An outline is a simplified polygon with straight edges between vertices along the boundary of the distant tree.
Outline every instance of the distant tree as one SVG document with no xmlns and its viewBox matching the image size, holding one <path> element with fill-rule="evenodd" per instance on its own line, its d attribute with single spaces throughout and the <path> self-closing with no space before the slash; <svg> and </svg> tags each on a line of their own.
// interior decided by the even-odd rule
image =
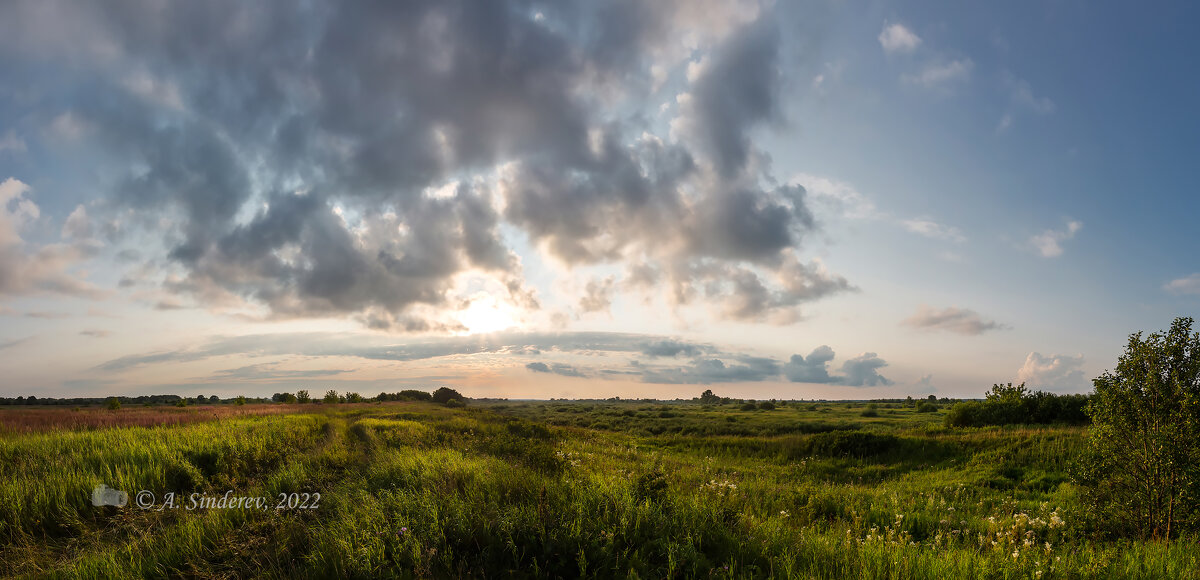
<svg viewBox="0 0 1200 580">
<path fill-rule="evenodd" d="M 188 399 L 184 398 L 180 398 L 177 402 L 176 400 L 175 406 L 180 407 L 184 407 L 188 406 Z"/>
<path fill-rule="evenodd" d="M 762 410 L 773 410 L 777 407 L 775 404 L 769 401 L 766 401 L 759 403 L 758 408 Z"/>
<path fill-rule="evenodd" d="M 235 400 L 235 405 L 240 406 L 242 406 L 246 404 L 246 397 L 244 396 L 239 395 Z"/>
<path fill-rule="evenodd" d="M 936 403 L 937 399 L 936 395 L 931 394 L 927 396 L 927 400 L 930 402 Z"/>
<path fill-rule="evenodd" d="M 446 387 L 442 387 L 433 392 L 432 397 L 433 402 L 444 404 L 453 399 L 463 402 L 465 398 L 457 390 Z"/>
<path fill-rule="evenodd" d="M 298 390 L 296 396 L 297 402 L 302 404 L 309 403 L 311 400 L 309 392 L 306 390 Z"/>
<path fill-rule="evenodd" d="M 121 403 L 117 397 L 109 397 L 106 403 L 107 408 L 111 410 L 119 410 L 121 407 Z"/>
<path fill-rule="evenodd" d="M 714 394 L 711 389 L 707 389 L 701 394 L 700 398 L 700 402 L 706 404 L 721 404 L 721 397 Z"/>
<path fill-rule="evenodd" d="M 1093 381 L 1096 392 L 1086 410 L 1092 421 L 1087 450 L 1074 475 L 1083 488 L 1091 510 L 1115 532 L 1168 540 L 1187 530 L 1200 529 L 1200 333 L 1192 333 L 1192 319 L 1181 317 L 1165 333 L 1155 332 L 1144 338 L 1140 332 L 1130 336 L 1124 353 L 1119 359 L 1115 372 L 1107 372 Z"/>
<path fill-rule="evenodd" d="M 355 392 L 345 394 L 345 398 L 346 402 L 351 403 L 359 403 L 364 401 L 363 397 L 359 394 Z"/>
<path fill-rule="evenodd" d="M 923 401 L 917 405 L 916 409 L 918 413 L 929 413 L 936 412 L 940 409 L 935 403 L 928 401 Z"/>
<path fill-rule="evenodd" d="M 335 390 L 330 389 L 325 395 L 323 399 L 323 403 L 328 404 L 335 404 L 339 402 L 340 398 L 339 393 Z"/>
<path fill-rule="evenodd" d="M 752 411 L 757 409 L 757 405 L 752 402 L 746 402 L 741 405 L 740 410 L 745 411 Z"/>
<path fill-rule="evenodd" d="M 208 399 L 209 403 L 214 404 L 216 404 L 220 402 L 220 398 L 216 395 L 210 395 Z"/>
</svg>

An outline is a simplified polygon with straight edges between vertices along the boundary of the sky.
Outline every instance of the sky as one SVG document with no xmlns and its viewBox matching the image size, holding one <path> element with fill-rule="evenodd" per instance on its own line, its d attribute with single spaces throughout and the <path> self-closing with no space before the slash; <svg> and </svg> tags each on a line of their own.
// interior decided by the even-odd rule
<svg viewBox="0 0 1200 580">
<path fill-rule="evenodd" d="M 1088 392 L 1093 378 L 1114 366 L 1130 333 L 1159 330 L 1200 310 L 1200 203 L 1192 174 L 1200 144 L 1200 79 L 1184 65 L 1200 48 L 1191 28 L 1200 7 L 1184 2 L 1157 3 L 1153 10 L 1114 2 L 902 2 L 709 0 L 336 2 L 120 1 L 101 5 L 21 0 L 0 4 L 0 396 L 221 395 L 336 390 L 366 395 L 446 385 L 474 398 L 692 398 L 705 389 L 740 398 L 980 397 L 993 383 L 1009 381 L 1052 392 Z"/>
</svg>

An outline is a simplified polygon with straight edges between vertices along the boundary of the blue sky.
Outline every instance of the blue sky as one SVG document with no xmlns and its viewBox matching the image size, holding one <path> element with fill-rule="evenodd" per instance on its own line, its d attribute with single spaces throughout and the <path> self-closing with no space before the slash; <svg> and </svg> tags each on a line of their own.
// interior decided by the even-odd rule
<svg viewBox="0 0 1200 580">
<path fill-rule="evenodd" d="M 913 395 L 979 396 L 994 382 L 1025 381 L 1034 388 L 1079 393 L 1116 361 L 1128 333 L 1161 329 L 1200 310 L 1199 212 L 1188 163 L 1198 150 L 1200 81 L 1185 73 L 1196 9 L 1182 2 L 1137 9 L 1111 3 L 704 2 L 486 3 L 179 5 L 125 2 L 103 12 L 56 2 L 13 2 L 0 9 L 0 342 L 1 395 L 226 394 L 333 388 L 364 393 L 450 384 L 475 397 L 692 396 L 704 388 L 743 397 L 858 398 Z"/>
</svg>

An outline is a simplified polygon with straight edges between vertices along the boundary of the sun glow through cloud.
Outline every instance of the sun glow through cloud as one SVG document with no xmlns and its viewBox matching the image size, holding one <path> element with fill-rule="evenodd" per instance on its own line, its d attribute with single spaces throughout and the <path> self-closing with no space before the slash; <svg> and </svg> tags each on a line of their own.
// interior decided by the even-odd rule
<svg viewBox="0 0 1200 580">
<path fill-rule="evenodd" d="M 513 328 L 518 324 L 516 313 L 512 307 L 499 301 L 491 294 L 484 292 L 478 292 L 470 300 L 470 305 L 459 313 L 458 318 L 460 323 L 467 328 L 463 334 L 476 334 L 496 332 Z"/>
</svg>

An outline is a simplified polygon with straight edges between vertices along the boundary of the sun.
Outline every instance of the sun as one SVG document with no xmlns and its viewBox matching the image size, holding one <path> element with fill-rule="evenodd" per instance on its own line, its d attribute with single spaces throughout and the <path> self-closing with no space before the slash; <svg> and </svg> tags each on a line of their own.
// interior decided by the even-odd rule
<svg viewBox="0 0 1200 580">
<path fill-rule="evenodd" d="M 507 329 L 517 325 L 514 310 L 508 305 L 500 302 L 493 296 L 485 292 L 480 292 L 471 297 L 470 305 L 459 313 L 458 318 L 460 323 L 465 326 L 467 334 L 491 333 Z"/>
</svg>

